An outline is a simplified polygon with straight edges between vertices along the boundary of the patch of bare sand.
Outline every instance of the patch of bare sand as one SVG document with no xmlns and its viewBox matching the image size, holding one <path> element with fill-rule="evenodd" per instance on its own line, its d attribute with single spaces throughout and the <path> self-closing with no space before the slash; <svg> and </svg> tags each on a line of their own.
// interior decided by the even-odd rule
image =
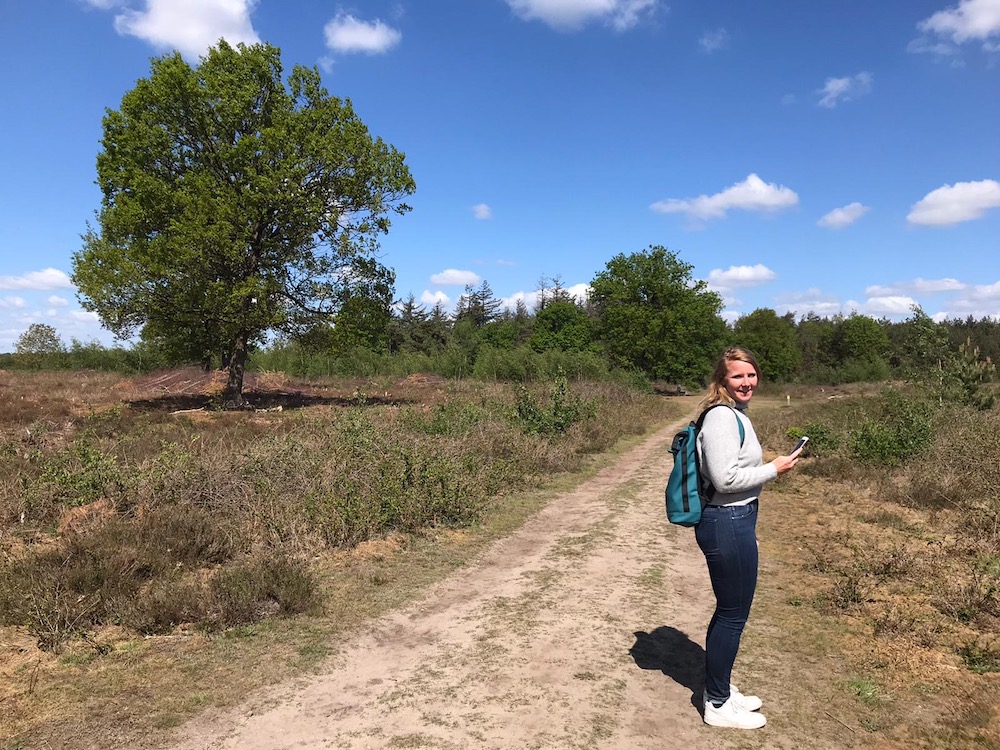
<svg viewBox="0 0 1000 750">
<path fill-rule="evenodd" d="M 697 709 L 703 687 L 703 636 L 713 602 L 702 557 L 689 530 L 667 526 L 661 505 L 671 437 L 682 422 L 665 427 L 571 492 L 555 500 L 517 532 L 493 546 L 479 561 L 437 585 L 411 606 L 378 620 L 339 652 L 320 675 L 259 694 L 237 710 L 210 712 L 180 728 L 173 750 L 276 750 L 288 748 L 606 748 L 612 750 L 655 748 L 850 748 L 835 720 L 817 711 L 809 722 L 781 722 L 795 710 L 772 702 L 768 728 L 753 733 L 706 728 Z M 798 669 L 775 653 L 741 662 L 764 664 L 783 701 L 796 696 L 796 684 L 782 679 Z M 743 667 L 743 688 L 753 688 L 758 674 Z"/>
</svg>

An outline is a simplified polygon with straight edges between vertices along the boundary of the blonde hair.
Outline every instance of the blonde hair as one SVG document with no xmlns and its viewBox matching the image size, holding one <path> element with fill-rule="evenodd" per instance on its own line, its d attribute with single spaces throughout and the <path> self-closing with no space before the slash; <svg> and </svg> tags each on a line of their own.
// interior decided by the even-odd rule
<svg viewBox="0 0 1000 750">
<path fill-rule="evenodd" d="M 725 386 L 725 382 L 730 362 L 739 361 L 752 365 L 760 381 L 761 373 L 755 357 L 749 350 L 739 347 L 730 347 L 725 350 L 717 361 L 710 380 L 708 393 L 701 405 L 702 409 L 718 404 L 726 404 L 733 407 L 736 403 L 729 394 Z"/>
</svg>

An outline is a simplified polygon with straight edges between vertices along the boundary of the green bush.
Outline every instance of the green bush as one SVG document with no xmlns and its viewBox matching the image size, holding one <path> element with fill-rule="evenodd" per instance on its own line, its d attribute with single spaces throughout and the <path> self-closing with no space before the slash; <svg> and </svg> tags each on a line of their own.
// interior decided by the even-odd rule
<svg viewBox="0 0 1000 750">
<path fill-rule="evenodd" d="M 549 392 L 550 404 L 542 405 L 523 385 L 516 389 L 516 413 L 523 430 L 528 434 L 553 434 L 566 432 L 572 424 L 595 417 L 595 405 L 570 392 L 566 378 L 560 375 L 556 379 Z"/>
<path fill-rule="evenodd" d="M 895 466 L 927 450 L 934 439 L 931 408 L 926 403 L 904 397 L 896 391 L 886 391 L 883 395 L 876 414 L 864 420 L 853 435 L 852 449 L 854 457 L 865 464 L 879 466 Z"/>
</svg>

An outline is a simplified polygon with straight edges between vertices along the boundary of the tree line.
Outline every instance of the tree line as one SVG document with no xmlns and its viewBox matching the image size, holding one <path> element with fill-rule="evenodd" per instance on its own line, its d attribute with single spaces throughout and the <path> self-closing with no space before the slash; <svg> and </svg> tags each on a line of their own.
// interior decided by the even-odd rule
<svg viewBox="0 0 1000 750">
<path fill-rule="evenodd" d="M 722 300 L 705 283 L 692 278 L 693 267 L 668 249 L 655 245 L 643 251 L 616 255 L 595 275 L 584 298 L 573 297 L 558 277 L 541 280 L 533 307 L 520 300 L 512 308 L 494 293 L 487 281 L 466 288 L 453 309 L 419 304 L 413 296 L 394 301 L 392 295 L 348 294 L 334 316 L 254 348 L 249 355 L 250 366 L 302 375 L 355 375 L 429 373 L 514 380 L 551 376 L 557 368 L 572 376 L 603 377 L 614 372 L 630 374 L 638 379 L 691 387 L 702 386 L 720 349 L 735 343 L 755 352 L 768 380 L 780 382 L 836 383 L 884 380 L 891 377 L 943 379 L 966 361 L 988 367 L 1000 354 L 1000 322 L 990 318 L 935 321 L 916 305 L 904 321 L 877 319 L 857 313 L 829 317 L 759 308 L 728 325 L 721 316 Z M 117 369 L 143 370 L 192 363 L 158 336 L 145 334 L 127 350 L 77 342 L 65 347 L 52 327 L 35 323 L 18 339 L 11 366 L 111 366 Z M 214 369 L 227 365 L 220 354 L 198 364 Z"/>
</svg>

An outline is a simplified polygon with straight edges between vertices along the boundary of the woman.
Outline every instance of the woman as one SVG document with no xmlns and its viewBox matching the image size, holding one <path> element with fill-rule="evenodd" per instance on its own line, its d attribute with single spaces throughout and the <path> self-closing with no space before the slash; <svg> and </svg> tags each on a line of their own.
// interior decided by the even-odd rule
<svg viewBox="0 0 1000 750">
<path fill-rule="evenodd" d="M 716 364 L 703 408 L 708 410 L 696 440 L 702 475 L 710 484 L 710 497 L 695 530 L 697 542 L 705 555 L 717 605 L 708 627 L 706 642 L 706 687 L 704 697 L 704 720 L 708 725 L 751 729 L 765 726 L 766 718 L 756 711 L 763 705 L 759 697 L 741 694 L 731 683 L 731 674 L 756 587 L 758 567 L 758 549 L 755 532 L 759 495 L 762 485 L 794 467 L 801 450 L 763 464 L 761 447 L 750 420 L 744 412 L 760 380 L 760 371 L 753 355 L 747 350 L 734 347 L 726 350 Z M 736 419 L 743 423 L 744 433 L 743 442 Z M 710 408 L 717 405 L 725 405 L 732 408 Z"/>
</svg>

